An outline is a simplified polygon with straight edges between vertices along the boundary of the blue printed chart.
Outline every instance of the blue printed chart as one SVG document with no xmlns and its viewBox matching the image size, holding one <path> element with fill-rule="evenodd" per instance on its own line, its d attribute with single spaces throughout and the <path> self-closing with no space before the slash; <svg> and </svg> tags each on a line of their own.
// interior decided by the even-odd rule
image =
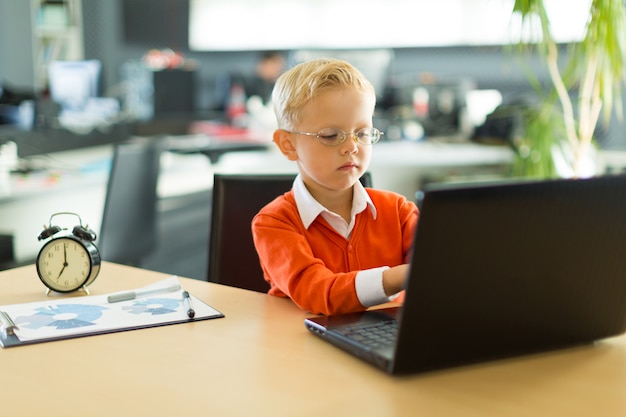
<svg viewBox="0 0 626 417">
<path fill-rule="evenodd" d="M 4 347 L 28 343 L 32 343 L 133 329 L 222 317 L 223 314 L 191 295 L 191 301 L 195 314 L 192 320 L 186 315 L 189 307 L 183 296 L 183 291 L 179 284 L 177 291 L 159 292 L 158 288 L 170 288 L 179 281 L 175 276 L 143 288 L 149 290 L 150 295 L 142 296 L 129 300 L 117 302 L 108 302 L 108 295 L 103 295 L 65 298 L 32 303 L 1 306 L 0 310 L 9 315 L 17 327 L 15 334 L 16 340 L 10 341 L 5 335 L 0 341 Z M 136 294 L 142 293 L 140 288 Z"/>
</svg>

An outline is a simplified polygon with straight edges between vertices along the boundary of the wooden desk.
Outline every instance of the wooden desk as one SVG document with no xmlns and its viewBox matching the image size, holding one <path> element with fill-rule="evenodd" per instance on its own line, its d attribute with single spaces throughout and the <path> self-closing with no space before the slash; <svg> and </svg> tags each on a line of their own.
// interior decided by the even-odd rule
<svg viewBox="0 0 626 417">
<path fill-rule="evenodd" d="M 626 413 L 626 339 L 622 336 L 594 346 L 402 378 L 390 377 L 314 337 L 303 327 L 305 313 L 297 309 L 290 301 L 252 292 L 189 279 L 181 279 L 184 286 L 195 295 L 226 315 L 221 319 L 52 342 L 0 350 L 0 391 L 2 395 L 1 416 L 198 416 L 417 416 L 551 416 L 582 416 L 623 417 Z M 41 300 L 46 296 L 32 266 L 0 272 L 0 305 Z M 134 288 L 165 278 L 164 274 L 105 263 L 99 277 L 91 287 L 92 295 Z"/>
</svg>

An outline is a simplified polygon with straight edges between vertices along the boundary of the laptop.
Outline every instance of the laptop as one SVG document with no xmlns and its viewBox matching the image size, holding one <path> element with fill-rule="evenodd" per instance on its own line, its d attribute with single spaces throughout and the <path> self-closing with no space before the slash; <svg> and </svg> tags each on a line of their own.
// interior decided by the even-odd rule
<svg viewBox="0 0 626 417">
<path fill-rule="evenodd" d="M 381 309 L 352 314 L 307 318 L 304 323 L 312 333 L 391 374 L 408 374 L 426 372 L 586 344 L 623 333 L 626 329 L 626 175 L 580 179 L 561 179 L 425 189 L 416 233 L 405 301 L 402 307 Z M 363 343 L 371 327 L 377 333 L 373 344 Z M 392 341 L 384 344 L 381 339 L 391 336 Z"/>
</svg>

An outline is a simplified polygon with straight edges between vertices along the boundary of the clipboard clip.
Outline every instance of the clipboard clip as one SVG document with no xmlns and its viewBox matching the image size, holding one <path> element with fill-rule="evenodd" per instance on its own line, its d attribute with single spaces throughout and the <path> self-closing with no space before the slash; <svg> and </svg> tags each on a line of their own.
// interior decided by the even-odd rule
<svg viewBox="0 0 626 417">
<path fill-rule="evenodd" d="M 0 323 L 2 324 L 2 328 L 3 332 L 7 335 L 15 335 L 15 330 L 19 329 L 18 328 L 18 327 L 7 313 L 3 311 L 0 311 Z"/>
</svg>

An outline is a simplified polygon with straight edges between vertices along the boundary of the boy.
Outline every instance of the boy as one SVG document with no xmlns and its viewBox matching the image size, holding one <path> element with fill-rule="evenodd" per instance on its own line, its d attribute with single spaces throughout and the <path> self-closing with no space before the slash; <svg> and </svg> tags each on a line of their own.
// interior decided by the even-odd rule
<svg viewBox="0 0 626 417">
<path fill-rule="evenodd" d="M 372 146 L 382 134 L 371 125 L 376 101 L 374 88 L 359 71 L 345 61 L 333 59 L 319 59 L 300 64 L 280 76 L 273 91 L 272 100 L 278 123 L 273 139 L 280 150 L 289 160 L 296 162 L 299 173 L 291 190 L 267 205 L 253 218 L 252 231 L 255 245 L 265 277 L 271 287 L 269 294 L 291 298 L 299 307 L 312 313 L 325 315 L 357 311 L 393 300 L 402 301 L 400 296 L 408 271 L 408 259 L 418 215 L 417 206 L 399 194 L 375 189 L 364 189 L 359 179 L 368 168 L 371 158 Z"/>
</svg>

